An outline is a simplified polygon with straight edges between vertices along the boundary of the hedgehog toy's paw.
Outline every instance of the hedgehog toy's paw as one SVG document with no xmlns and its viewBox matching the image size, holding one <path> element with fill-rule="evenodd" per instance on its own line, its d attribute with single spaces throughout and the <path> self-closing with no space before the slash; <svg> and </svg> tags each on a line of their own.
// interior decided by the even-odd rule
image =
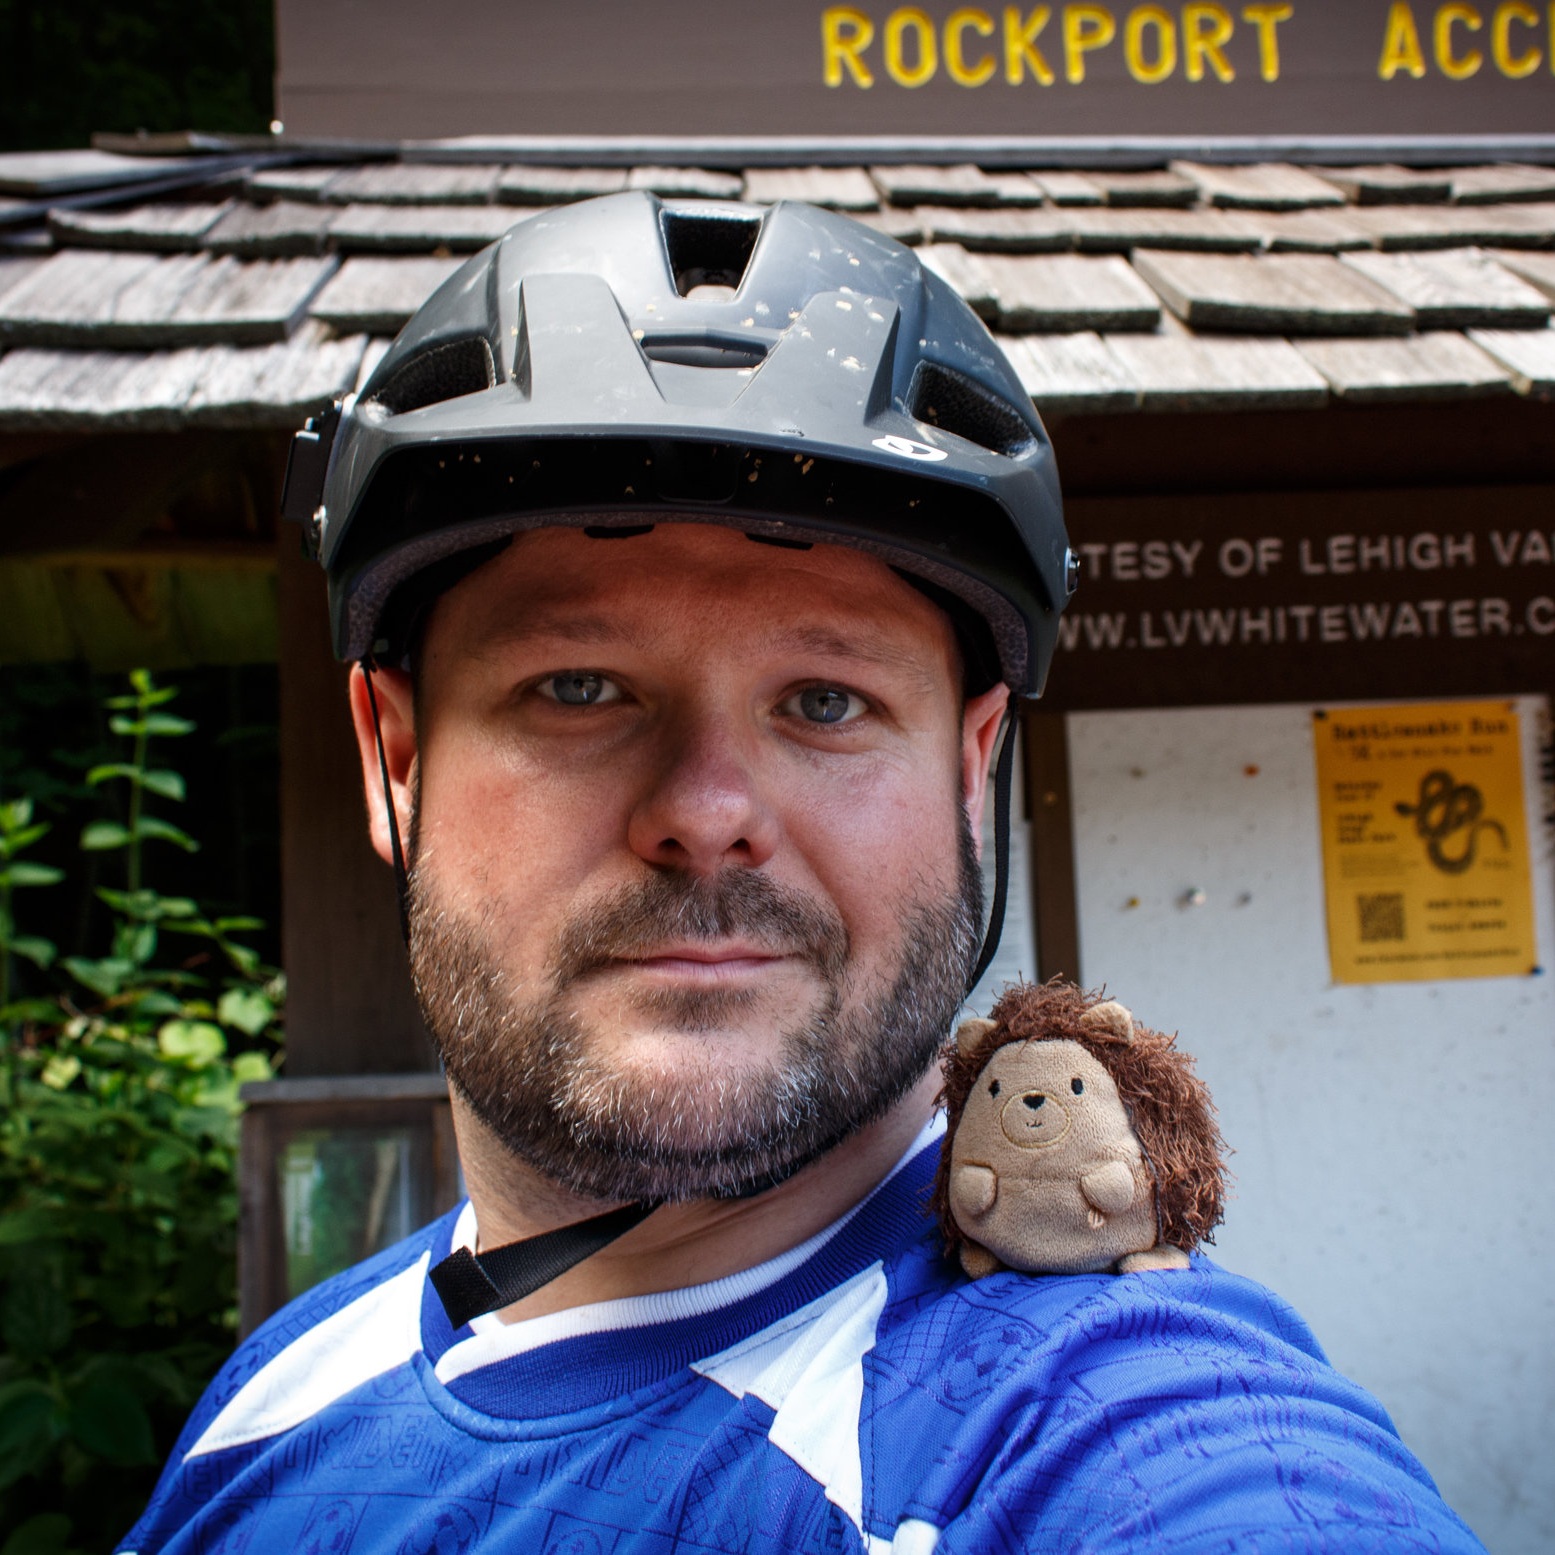
<svg viewBox="0 0 1555 1555">
<path fill-rule="evenodd" d="M 1165 1270 L 1186 1270 L 1190 1265 L 1189 1255 L 1180 1248 L 1168 1245 L 1157 1245 L 1147 1250 L 1126 1255 L 1118 1262 L 1118 1273 L 1128 1273 Z"/>
<path fill-rule="evenodd" d="M 977 1280 L 996 1272 L 1005 1266 L 996 1256 L 978 1244 L 970 1242 L 963 1242 L 959 1250 L 960 1261 L 964 1271 L 970 1279 Z"/>
</svg>

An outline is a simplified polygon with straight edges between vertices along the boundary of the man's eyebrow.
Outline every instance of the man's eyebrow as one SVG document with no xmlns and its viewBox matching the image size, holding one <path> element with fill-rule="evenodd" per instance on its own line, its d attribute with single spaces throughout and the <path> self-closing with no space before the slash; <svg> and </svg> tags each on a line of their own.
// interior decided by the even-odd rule
<svg viewBox="0 0 1555 1555">
<path fill-rule="evenodd" d="M 773 647 L 864 664 L 910 675 L 927 684 L 933 684 L 933 657 L 901 648 L 888 641 L 845 634 L 824 626 L 811 625 L 776 630 L 768 639 Z"/>
<path fill-rule="evenodd" d="M 541 638 L 559 639 L 585 646 L 601 644 L 624 644 L 630 647 L 636 640 L 636 634 L 629 630 L 622 621 L 606 614 L 582 614 L 543 606 L 538 609 L 519 615 L 505 617 L 490 626 L 484 635 L 487 647 L 510 647 Z"/>
</svg>

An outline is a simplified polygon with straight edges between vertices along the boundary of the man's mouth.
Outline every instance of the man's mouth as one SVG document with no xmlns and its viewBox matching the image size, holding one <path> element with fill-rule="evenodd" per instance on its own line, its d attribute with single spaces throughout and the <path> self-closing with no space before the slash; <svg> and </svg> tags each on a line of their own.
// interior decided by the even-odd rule
<svg viewBox="0 0 1555 1555">
<path fill-rule="evenodd" d="M 609 964 L 616 968 L 645 974 L 655 979 L 712 984 L 736 981 L 758 975 L 789 959 L 788 953 L 744 942 L 714 943 L 698 942 L 666 945 L 649 951 L 615 958 Z"/>
</svg>

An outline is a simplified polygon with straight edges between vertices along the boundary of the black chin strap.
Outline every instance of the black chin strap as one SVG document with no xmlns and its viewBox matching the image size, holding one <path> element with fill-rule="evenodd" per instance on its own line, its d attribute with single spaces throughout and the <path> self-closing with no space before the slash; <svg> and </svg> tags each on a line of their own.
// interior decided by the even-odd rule
<svg viewBox="0 0 1555 1555">
<path fill-rule="evenodd" d="M 479 1253 L 461 1247 L 430 1270 L 430 1278 L 452 1326 L 457 1329 L 475 1317 L 497 1311 L 535 1292 L 633 1228 L 660 1206 L 655 1201 L 625 1205 L 595 1217 Z M 1001 936 L 1008 892 L 1013 761 L 1019 735 L 1019 710 L 1011 709 L 995 770 L 995 889 L 981 951 L 967 984 L 968 995 L 981 979 L 996 951 Z M 393 805 L 389 798 L 387 764 L 380 731 L 378 745 L 401 908 L 402 925 L 408 930 L 403 863 Z M 373 696 L 370 661 L 362 661 L 376 728 L 378 706 Z M 785 1179 L 787 1173 L 764 1180 L 751 1192 L 761 1192 Z"/>
<path fill-rule="evenodd" d="M 458 1328 L 477 1316 L 496 1311 L 533 1293 L 639 1224 L 659 1205 L 650 1202 L 629 1204 L 592 1218 L 476 1254 L 465 1248 L 459 1248 L 430 1271 L 430 1278 L 453 1328 Z"/>
<path fill-rule="evenodd" d="M 966 991 L 969 996 L 989 967 L 997 950 L 1002 933 L 1008 894 L 1013 764 L 1020 733 L 1019 708 L 1013 700 L 995 769 L 994 808 L 995 888 L 980 954 L 966 985 Z"/>
</svg>

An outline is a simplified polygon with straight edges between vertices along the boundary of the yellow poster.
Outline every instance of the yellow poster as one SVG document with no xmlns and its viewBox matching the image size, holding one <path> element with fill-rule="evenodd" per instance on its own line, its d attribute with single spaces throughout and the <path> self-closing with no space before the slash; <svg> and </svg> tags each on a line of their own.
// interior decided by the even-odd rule
<svg viewBox="0 0 1555 1555">
<path fill-rule="evenodd" d="M 1537 966 L 1518 715 L 1511 701 L 1487 701 L 1317 710 L 1313 722 L 1332 975 L 1337 983 L 1367 983 L 1530 974 Z"/>
</svg>

